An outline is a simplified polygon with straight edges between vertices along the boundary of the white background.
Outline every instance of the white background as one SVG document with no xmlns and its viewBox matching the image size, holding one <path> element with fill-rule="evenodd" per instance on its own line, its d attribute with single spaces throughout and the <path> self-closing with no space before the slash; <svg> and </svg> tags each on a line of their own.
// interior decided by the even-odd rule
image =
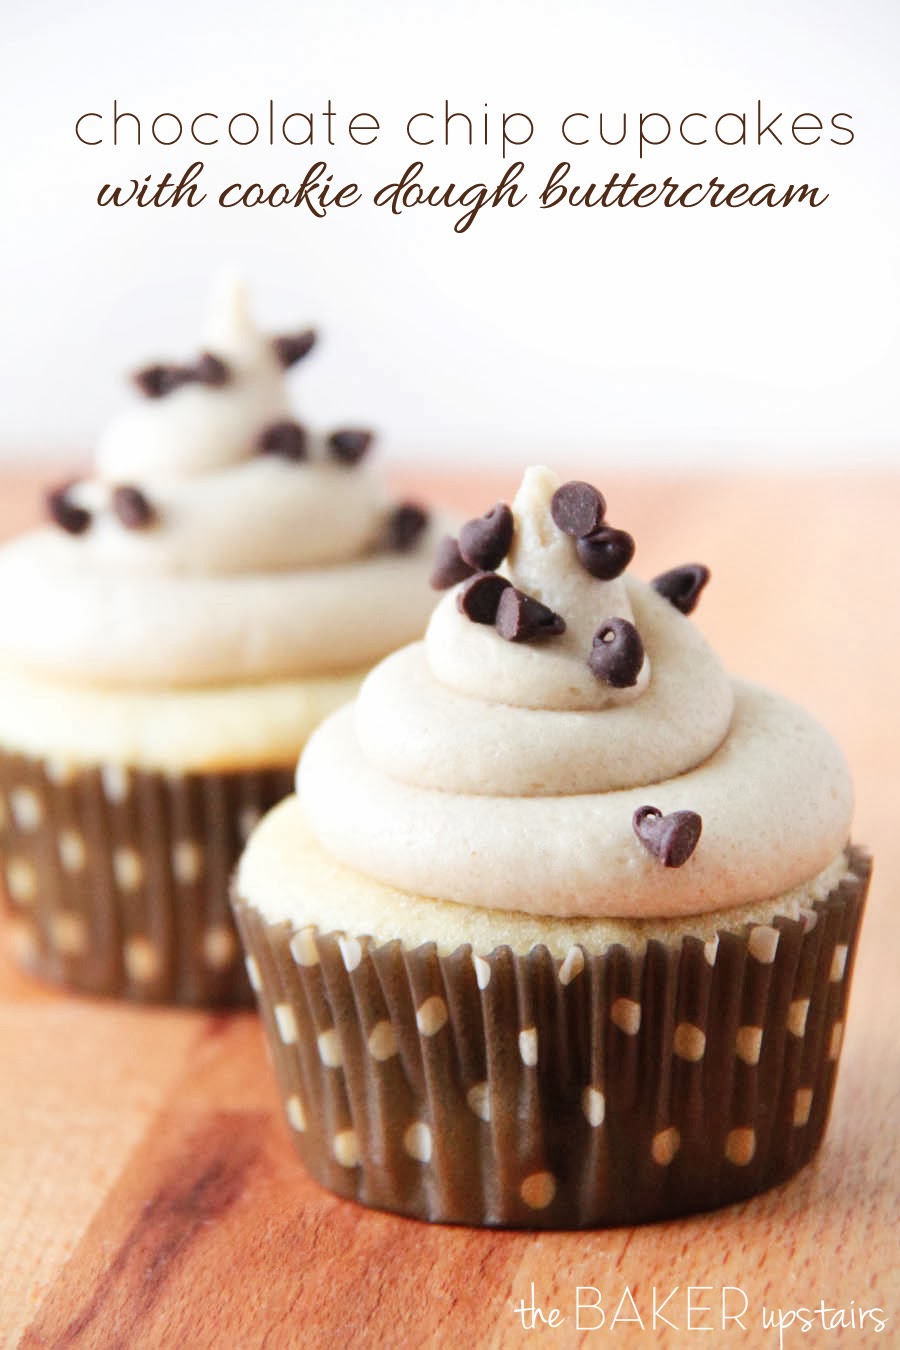
<svg viewBox="0 0 900 1350">
<path fill-rule="evenodd" d="M 764 464 L 821 467 L 898 462 L 898 103 L 895 90 L 900 8 L 889 0 L 763 0 L 752 5 L 699 0 L 592 3 L 397 3 L 204 0 L 201 4 L 17 0 L 5 16 L 2 398 L 0 402 L 0 456 L 55 456 L 88 448 L 107 415 L 127 396 L 121 374 L 146 358 L 188 356 L 197 347 L 206 281 L 223 267 L 238 268 L 251 281 L 259 317 L 274 328 L 317 322 L 323 342 L 297 375 L 298 409 L 313 422 L 374 424 L 394 458 L 516 462 L 584 458 L 639 467 Z M 317 222 L 305 209 L 220 209 L 214 193 L 232 180 L 298 183 L 310 162 L 323 157 L 336 177 L 374 190 L 422 153 L 428 182 L 496 182 L 502 172 L 498 122 L 503 111 L 529 111 L 538 131 L 523 153 L 531 199 L 523 207 L 483 212 L 466 235 L 453 233 L 454 212 L 423 207 L 396 218 L 365 203 Z M 637 118 L 638 112 L 748 111 L 752 128 L 758 99 L 784 132 L 797 113 L 852 113 L 853 145 L 678 148 L 672 142 L 638 159 L 636 148 L 564 147 L 558 125 L 567 111 Z M 533 199 L 561 157 L 581 183 L 636 169 L 644 181 L 810 182 L 831 195 L 820 209 L 537 210 Z M 153 146 L 148 123 L 159 112 L 265 113 L 272 97 L 281 113 L 322 110 L 330 95 L 336 112 L 337 146 Z M 181 170 L 200 157 L 210 198 L 199 209 L 99 208 L 94 201 L 102 183 Z M 488 104 L 490 145 L 416 152 L 404 138 L 404 120 L 414 111 L 442 112 L 444 99 L 477 121 Z M 78 114 L 100 110 L 108 136 L 113 99 L 144 121 L 143 145 L 83 147 L 73 133 Z M 351 113 L 374 112 L 384 128 L 376 145 L 355 148 L 342 133 Z"/>
</svg>

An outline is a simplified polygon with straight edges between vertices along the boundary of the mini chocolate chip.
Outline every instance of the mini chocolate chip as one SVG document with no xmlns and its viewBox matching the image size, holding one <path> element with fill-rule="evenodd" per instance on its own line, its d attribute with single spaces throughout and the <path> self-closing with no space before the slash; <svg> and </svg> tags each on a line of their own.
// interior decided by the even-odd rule
<svg viewBox="0 0 900 1350">
<path fill-rule="evenodd" d="M 604 497 L 590 484 L 580 481 L 571 481 L 564 484 L 555 492 L 551 501 L 551 515 L 558 528 L 572 537 L 579 538 L 594 534 L 602 525 L 606 507 Z"/>
<path fill-rule="evenodd" d="M 345 429 L 334 432 L 328 437 L 328 446 L 331 457 L 346 465 L 355 465 L 364 457 L 374 440 L 374 433 L 368 430 Z"/>
<path fill-rule="evenodd" d="M 457 540 L 451 536 L 445 536 L 437 547 L 433 569 L 430 578 L 430 586 L 436 590 L 442 590 L 450 588 L 473 574 L 474 570 L 461 556 Z"/>
<path fill-rule="evenodd" d="M 681 810 L 664 815 L 655 807 L 647 805 L 638 808 L 634 813 L 632 822 L 635 833 L 643 846 L 667 867 L 681 867 L 695 851 L 702 830 L 702 820 L 700 815 L 690 810 Z"/>
<path fill-rule="evenodd" d="M 544 637 L 556 636 L 564 632 L 566 626 L 563 618 L 541 602 L 510 586 L 502 593 L 495 620 L 495 626 L 501 637 L 512 642 L 525 642 Z"/>
<path fill-rule="evenodd" d="M 220 387 L 227 383 L 231 377 L 231 371 L 228 364 L 212 353 L 204 352 L 194 366 L 194 376 L 200 383 L 212 387 Z"/>
<path fill-rule="evenodd" d="M 602 580 L 613 580 L 622 574 L 632 559 L 635 549 L 634 539 L 627 532 L 606 526 L 585 537 L 577 539 L 576 549 L 579 560 L 588 572 L 595 577 Z"/>
<path fill-rule="evenodd" d="M 496 568 L 506 556 L 512 543 L 514 525 L 512 513 L 508 505 L 500 501 L 483 516 L 467 521 L 459 533 L 459 548 L 463 559 L 475 568 L 488 571 Z"/>
<path fill-rule="evenodd" d="M 644 661 L 644 647 L 637 629 L 628 621 L 619 617 L 612 617 L 599 628 L 593 639 L 593 647 L 587 662 L 593 674 L 599 679 L 615 688 L 627 688 L 635 685 Z"/>
<path fill-rule="evenodd" d="M 155 364 L 136 371 L 132 377 L 139 390 L 145 397 L 152 398 L 164 397 L 191 380 L 193 375 L 189 368 L 170 364 Z"/>
<path fill-rule="evenodd" d="M 295 462 L 304 461 L 307 456 L 307 441 L 305 429 L 298 423 L 292 420 L 283 420 L 269 425 L 260 434 L 257 441 L 258 450 L 264 454 L 276 455 Z"/>
<path fill-rule="evenodd" d="M 491 572 L 481 572 L 470 578 L 457 594 L 457 605 L 460 611 L 475 623 L 486 624 L 494 624 L 502 598 L 507 591 L 512 589 L 508 580 Z"/>
<path fill-rule="evenodd" d="M 428 514 L 421 506 L 413 502 L 404 502 L 397 506 L 388 518 L 385 527 L 385 546 L 392 551 L 407 552 L 415 546 L 428 523 Z"/>
<path fill-rule="evenodd" d="M 271 340 L 277 356 L 283 368 L 288 369 L 307 355 L 314 345 L 316 340 L 316 334 L 314 330 L 308 329 L 296 334 L 277 336 Z"/>
<path fill-rule="evenodd" d="M 130 529 L 142 529 L 153 525 L 157 519 L 157 513 L 149 500 L 140 488 L 133 485 L 123 485 L 114 489 L 112 496 L 112 505 L 114 511 L 123 525 Z"/>
<path fill-rule="evenodd" d="M 72 501 L 69 494 L 75 483 L 68 483 L 48 492 L 45 497 L 45 507 L 52 522 L 69 534 L 76 535 L 82 534 L 91 526 L 91 512 Z"/>
<path fill-rule="evenodd" d="M 693 612 L 702 592 L 710 577 L 709 569 L 701 564 L 685 564 L 672 569 L 654 578 L 651 583 L 653 588 L 683 614 L 687 615 Z"/>
</svg>

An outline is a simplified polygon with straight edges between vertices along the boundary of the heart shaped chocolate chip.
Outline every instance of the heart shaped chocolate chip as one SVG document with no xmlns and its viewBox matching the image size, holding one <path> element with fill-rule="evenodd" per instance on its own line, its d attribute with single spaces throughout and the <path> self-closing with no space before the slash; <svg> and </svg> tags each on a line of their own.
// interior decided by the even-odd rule
<svg viewBox="0 0 900 1350">
<path fill-rule="evenodd" d="M 209 352 L 204 352 L 198 360 L 194 367 L 194 374 L 197 381 L 209 387 L 221 387 L 229 381 L 231 374 L 229 366 L 220 358 Z"/>
<path fill-rule="evenodd" d="M 601 528 L 606 508 L 605 499 L 593 486 L 585 482 L 574 480 L 564 484 L 555 492 L 551 501 L 551 514 L 554 522 L 561 531 L 575 538 L 582 538 L 593 534 Z"/>
<path fill-rule="evenodd" d="M 489 571 L 495 569 L 507 555 L 512 542 L 514 525 L 512 513 L 508 505 L 500 501 L 484 515 L 466 522 L 459 533 L 459 546 L 461 555 L 465 561 L 478 570 Z"/>
<path fill-rule="evenodd" d="M 499 605 L 505 592 L 511 588 L 509 581 L 505 578 L 491 572 L 483 572 L 475 575 L 463 586 L 457 596 L 457 603 L 459 610 L 475 623 L 486 624 L 493 624 L 497 616 Z"/>
<path fill-rule="evenodd" d="M 309 353 L 316 341 L 316 332 L 310 329 L 295 334 L 277 336 L 271 340 L 278 359 L 283 368 L 290 368 Z"/>
<path fill-rule="evenodd" d="M 279 456 L 295 462 L 304 461 L 307 457 L 307 439 L 305 429 L 297 422 L 290 420 L 284 420 L 270 424 L 265 428 L 258 438 L 258 448 L 261 453 Z"/>
<path fill-rule="evenodd" d="M 332 433 L 328 439 L 328 449 L 332 458 L 345 465 L 352 466 L 360 462 L 371 446 L 374 440 L 374 433 L 369 430 L 355 429 L 344 429 Z"/>
<path fill-rule="evenodd" d="M 612 580 L 621 575 L 629 564 L 634 554 L 635 544 L 631 535 L 624 531 L 605 526 L 589 535 L 578 539 L 576 545 L 577 555 L 581 563 L 590 574 L 601 580 Z"/>
<path fill-rule="evenodd" d="M 134 485 L 122 485 L 114 489 L 112 496 L 112 505 L 114 512 L 125 527 L 131 529 L 144 529 L 154 524 L 157 519 L 157 514 L 153 506 L 143 491 Z"/>
<path fill-rule="evenodd" d="M 698 813 L 688 810 L 681 810 L 664 815 L 655 807 L 647 805 L 638 808 L 634 813 L 632 822 L 634 831 L 644 848 L 667 867 L 681 867 L 695 851 L 702 830 L 702 819 Z"/>
<path fill-rule="evenodd" d="M 563 619 L 546 605 L 509 585 L 502 593 L 495 620 L 495 626 L 501 637 L 512 642 L 528 642 L 539 638 L 559 635 L 564 632 L 566 626 Z"/>
<path fill-rule="evenodd" d="M 628 688 L 636 683 L 644 662 L 644 647 L 638 631 L 629 621 L 619 617 L 613 617 L 606 621 L 597 631 L 593 639 L 593 647 L 587 662 L 593 674 L 605 683 L 615 688 Z"/>
<path fill-rule="evenodd" d="M 688 615 L 694 610 L 702 592 L 710 577 L 709 568 L 697 563 L 681 565 L 655 577 L 651 583 L 653 588 L 683 614 Z"/>
<path fill-rule="evenodd" d="M 430 578 L 430 586 L 437 591 L 450 588 L 473 574 L 474 569 L 462 558 L 457 540 L 451 536 L 445 536 L 437 547 L 433 569 Z"/>
<path fill-rule="evenodd" d="M 67 533 L 74 535 L 82 534 L 90 527 L 92 519 L 90 511 L 74 502 L 70 496 L 70 490 L 76 483 L 69 483 L 47 492 L 45 499 L 45 507 L 52 522 Z"/>
<path fill-rule="evenodd" d="M 428 514 L 418 503 L 404 502 L 395 507 L 387 519 L 384 529 L 384 542 L 387 549 L 397 552 L 407 552 L 414 548 L 428 523 Z"/>
</svg>

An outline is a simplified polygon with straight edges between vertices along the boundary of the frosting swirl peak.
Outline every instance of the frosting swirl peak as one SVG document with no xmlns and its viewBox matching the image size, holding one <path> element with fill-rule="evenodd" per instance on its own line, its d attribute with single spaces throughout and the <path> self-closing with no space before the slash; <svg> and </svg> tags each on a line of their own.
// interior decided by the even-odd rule
<svg viewBox="0 0 900 1350">
<path fill-rule="evenodd" d="M 804 883 L 828 865 L 847 840 L 852 796 L 845 761 L 824 731 L 800 710 L 766 692 L 731 680 L 684 609 L 687 601 L 668 578 L 659 590 L 622 573 L 626 556 L 612 528 L 589 521 L 583 538 L 555 506 L 561 486 L 547 469 L 532 469 L 512 505 L 513 537 L 482 604 L 473 607 L 464 598 L 473 580 L 457 582 L 433 613 L 424 641 L 391 655 L 367 676 L 355 705 L 334 716 L 314 735 L 298 768 L 298 790 L 313 831 L 328 852 L 380 881 L 421 895 L 490 907 L 558 915 L 666 916 L 751 903 Z M 515 631 L 501 621 L 500 606 L 511 589 L 543 605 L 564 623 Z M 481 532 L 463 530 L 458 541 L 459 570 L 474 572 Z M 595 656 L 605 633 L 629 646 L 625 666 Z M 596 565 L 592 550 L 611 539 L 620 560 Z"/>
</svg>

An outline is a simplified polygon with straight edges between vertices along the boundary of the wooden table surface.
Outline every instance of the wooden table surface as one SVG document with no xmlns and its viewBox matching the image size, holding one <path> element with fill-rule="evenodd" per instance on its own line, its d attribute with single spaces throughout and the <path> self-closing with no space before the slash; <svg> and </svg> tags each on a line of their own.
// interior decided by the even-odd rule
<svg viewBox="0 0 900 1350">
<path fill-rule="evenodd" d="M 340 1203 L 308 1181 L 292 1151 L 255 1017 L 140 1009 L 68 997 L 31 983 L 3 962 L 0 983 L 0 1327 L 8 1345 L 97 1347 L 490 1346 L 598 1344 L 664 1347 L 696 1343 L 699 1327 L 715 1327 L 705 1347 L 779 1347 L 778 1330 L 763 1330 L 763 1309 L 882 1308 L 890 1319 L 885 1330 L 785 1331 L 784 1346 L 900 1346 L 898 1115 L 900 1111 L 900 845 L 898 771 L 900 764 L 900 477 L 671 478 L 605 475 L 597 465 L 583 469 L 607 494 L 611 519 L 636 534 L 638 571 L 648 576 L 680 561 L 704 560 L 714 575 L 696 618 L 732 669 L 802 700 L 829 725 L 848 753 L 858 787 L 857 837 L 875 852 L 875 879 L 858 962 L 835 1106 L 825 1148 L 815 1163 L 779 1190 L 727 1211 L 644 1228 L 550 1235 L 430 1227 Z M 515 485 L 511 475 L 425 480 L 397 474 L 404 488 L 426 488 L 463 509 L 481 510 Z M 0 475 L 0 534 L 10 534 L 36 517 L 36 474 Z M 608 1325 L 593 1334 L 574 1325 L 577 1286 L 600 1288 Z M 515 1306 L 532 1297 L 566 1320 L 528 1332 Z M 745 1327 L 719 1321 L 723 1285 L 746 1293 Z M 691 1297 L 713 1307 L 685 1328 L 688 1285 L 712 1287 Z M 662 1314 L 680 1330 L 651 1322 L 653 1290 L 659 1303 L 678 1286 Z M 636 1305 L 623 1304 L 614 1330 L 608 1323 L 628 1288 Z M 732 1292 L 726 1310 L 740 1312 L 741 1298 Z"/>
</svg>

